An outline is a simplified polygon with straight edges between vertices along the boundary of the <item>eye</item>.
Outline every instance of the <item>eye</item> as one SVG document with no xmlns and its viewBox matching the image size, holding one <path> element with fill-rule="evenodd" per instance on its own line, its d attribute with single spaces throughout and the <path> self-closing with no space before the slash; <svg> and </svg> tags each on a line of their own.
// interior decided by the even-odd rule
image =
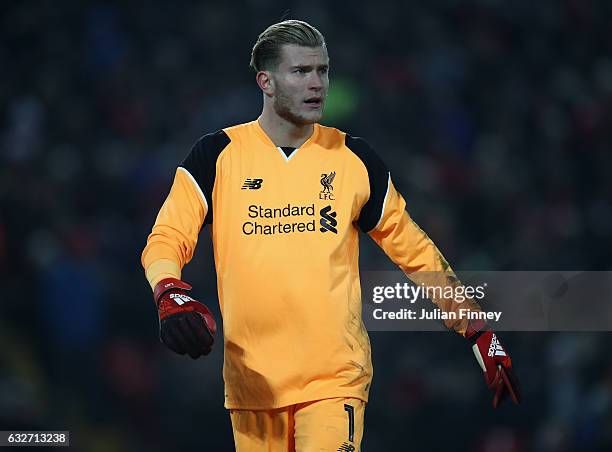
<svg viewBox="0 0 612 452">
<path fill-rule="evenodd" d="M 294 73 L 296 73 L 303 74 L 307 72 L 302 68 L 296 68 L 294 71 Z"/>
</svg>

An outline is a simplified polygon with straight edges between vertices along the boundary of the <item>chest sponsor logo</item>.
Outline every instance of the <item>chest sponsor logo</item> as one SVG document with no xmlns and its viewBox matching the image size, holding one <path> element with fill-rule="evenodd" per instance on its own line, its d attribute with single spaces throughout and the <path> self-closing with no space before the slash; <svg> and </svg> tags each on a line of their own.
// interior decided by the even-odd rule
<svg viewBox="0 0 612 452">
<path fill-rule="evenodd" d="M 307 205 L 297 205 L 287 204 L 281 207 L 266 207 L 254 204 L 249 206 L 246 213 L 248 219 L 242 223 L 242 233 L 247 236 L 258 235 L 269 235 L 303 233 L 317 233 L 317 221 L 320 225 L 319 231 L 338 233 L 337 227 L 338 223 L 336 218 L 337 214 L 330 205 L 319 210 L 319 214 L 320 218 L 317 218 L 315 203 Z"/>
<path fill-rule="evenodd" d="M 255 190 L 261 188 L 263 183 L 263 179 L 259 178 L 247 178 L 242 186 L 241 190 L 250 189 Z"/>
<path fill-rule="evenodd" d="M 321 219 L 320 220 L 320 224 L 321 226 L 320 231 L 324 233 L 328 231 L 332 232 L 337 234 L 337 230 L 336 227 L 338 222 L 335 218 L 337 214 L 336 212 L 331 210 L 331 206 L 329 205 L 320 210 Z"/>
<path fill-rule="evenodd" d="M 323 188 L 319 195 L 319 199 L 326 200 L 334 200 L 335 198 L 333 194 L 333 185 L 332 185 L 336 175 L 336 171 L 333 171 L 329 173 L 322 173 L 320 182 Z"/>
</svg>

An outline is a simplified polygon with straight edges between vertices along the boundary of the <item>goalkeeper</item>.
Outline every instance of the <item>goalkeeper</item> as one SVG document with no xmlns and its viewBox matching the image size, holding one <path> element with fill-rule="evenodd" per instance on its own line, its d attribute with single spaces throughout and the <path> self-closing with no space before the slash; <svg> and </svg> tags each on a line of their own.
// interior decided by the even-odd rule
<svg viewBox="0 0 612 452">
<path fill-rule="evenodd" d="M 425 271 L 452 275 L 452 271 L 429 237 L 412 221 L 384 163 L 364 140 L 320 124 L 329 84 L 329 60 L 324 39 L 319 31 L 305 22 L 292 20 L 271 25 L 257 39 L 250 58 L 263 99 L 263 108 L 259 118 L 200 137 L 177 170 L 169 195 L 162 206 L 142 254 L 142 262 L 158 308 L 161 340 L 173 351 L 196 358 L 209 353 L 216 338 L 216 321 L 205 305 L 192 296 L 191 286 L 181 280 L 181 270 L 192 258 L 202 226 L 211 226 L 220 307 L 223 320 L 225 407 L 229 409 L 237 452 L 252 451 L 360 450 L 364 413 L 372 378 L 372 368 L 369 339 L 362 322 L 358 259 L 359 229 L 369 235 L 400 268 L 416 282 Z M 518 403 L 510 358 L 496 336 L 486 325 L 462 319 L 446 321 L 446 325 L 470 341 L 496 404 L 508 394 Z M 447 313 L 461 308 L 480 309 L 474 301 L 432 300 Z M 459 284 L 452 276 L 444 284 Z"/>
</svg>

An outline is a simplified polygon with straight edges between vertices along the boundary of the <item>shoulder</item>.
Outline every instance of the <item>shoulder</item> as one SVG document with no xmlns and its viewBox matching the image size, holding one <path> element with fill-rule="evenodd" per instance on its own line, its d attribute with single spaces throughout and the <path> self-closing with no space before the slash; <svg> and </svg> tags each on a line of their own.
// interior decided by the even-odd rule
<svg viewBox="0 0 612 452">
<path fill-rule="evenodd" d="M 318 133 L 317 142 L 326 149 L 340 149 L 348 152 L 354 157 L 357 162 L 364 166 L 370 178 L 374 177 L 377 178 L 381 177 L 385 178 L 388 172 L 387 167 L 374 149 L 365 139 L 351 135 L 348 133 L 332 127 L 325 126 L 318 124 Z"/>
<path fill-rule="evenodd" d="M 219 154 L 231 141 L 230 137 L 224 129 L 201 136 L 193 145 L 192 152 L 211 154 Z"/>
<path fill-rule="evenodd" d="M 362 138 L 346 134 L 345 139 L 345 145 L 361 162 L 366 169 L 370 192 L 368 200 L 363 206 L 359 215 L 358 224 L 363 231 L 368 232 L 375 228 L 384 210 L 384 205 L 390 182 L 390 175 L 387 167 L 379 156 L 368 142 Z"/>
<path fill-rule="evenodd" d="M 202 136 L 194 144 L 193 149 L 199 152 L 210 153 L 218 155 L 232 142 L 237 140 L 242 135 L 248 133 L 252 127 L 253 121 L 230 126 Z"/>
<path fill-rule="evenodd" d="M 317 123 L 317 143 L 326 149 L 337 149 L 341 148 L 344 144 L 344 137 L 345 133 L 333 127 L 325 126 Z"/>
<path fill-rule="evenodd" d="M 208 173 L 213 170 L 219 157 L 223 150 L 227 148 L 231 141 L 231 139 L 223 129 L 218 131 L 201 136 L 194 144 L 185 159 L 181 162 L 179 166 L 185 169 L 193 175 L 198 182 Z"/>
<path fill-rule="evenodd" d="M 364 164 L 369 173 L 374 172 L 383 172 L 385 175 L 388 171 L 387 168 L 383 161 L 378 154 L 366 140 L 360 137 L 353 136 L 347 133 L 345 135 L 344 142 L 345 146 Z"/>
<path fill-rule="evenodd" d="M 255 120 L 244 123 L 242 123 L 227 127 L 222 130 L 230 136 L 234 135 L 238 135 L 242 134 L 247 133 L 255 126 L 256 120 Z"/>
</svg>

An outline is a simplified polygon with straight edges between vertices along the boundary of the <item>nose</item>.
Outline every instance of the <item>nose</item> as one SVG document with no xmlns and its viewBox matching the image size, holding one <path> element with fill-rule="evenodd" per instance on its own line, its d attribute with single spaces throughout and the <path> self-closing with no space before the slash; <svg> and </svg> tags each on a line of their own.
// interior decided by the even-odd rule
<svg viewBox="0 0 612 452">
<path fill-rule="evenodd" d="M 321 91 L 324 87 L 324 83 L 322 75 L 316 71 L 312 71 L 311 76 L 309 82 L 309 89 L 313 90 L 314 91 Z"/>
</svg>

